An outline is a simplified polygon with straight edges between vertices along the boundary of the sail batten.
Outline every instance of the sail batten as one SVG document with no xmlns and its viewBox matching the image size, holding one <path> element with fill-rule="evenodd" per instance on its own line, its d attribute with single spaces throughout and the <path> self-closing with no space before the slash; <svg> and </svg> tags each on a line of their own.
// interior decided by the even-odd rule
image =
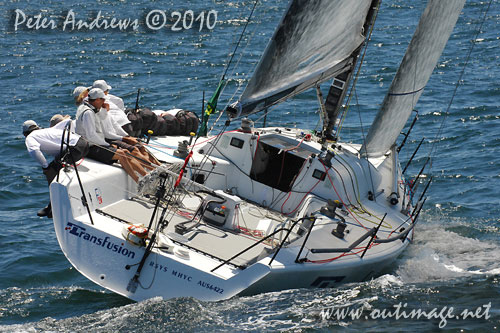
<svg viewBox="0 0 500 333">
<path fill-rule="evenodd" d="M 265 51 L 248 85 L 240 98 L 242 106 L 242 114 L 248 114 L 258 111 L 296 95 L 321 83 L 352 69 L 354 62 L 352 58 L 355 51 L 359 50 L 365 39 L 363 30 L 372 0 L 345 1 L 341 0 L 292 0 L 287 10 Z"/>
<path fill-rule="evenodd" d="M 361 149 L 361 154 L 373 157 L 383 156 L 396 142 L 397 138 L 404 127 L 427 83 L 451 34 L 466 0 L 430 0 L 421 18 L 396 75 L 377 115 L 368 133 L 364 144 Z"/>
</svg>

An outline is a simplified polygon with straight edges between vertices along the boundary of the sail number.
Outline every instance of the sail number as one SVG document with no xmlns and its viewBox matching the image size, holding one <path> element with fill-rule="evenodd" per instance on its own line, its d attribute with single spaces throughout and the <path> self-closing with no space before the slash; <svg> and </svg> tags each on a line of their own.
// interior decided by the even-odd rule
<svg viewBox="0 0 500 333">
<path fill-rule="evenodd" d="M 154 261 L 150 261 L 149 266 L 159 272 L 166 273 L 170 273 L 170 275 L 183 281 L 187 283 L 194 283 L 196 280 L 191 276 L 178 270 L 169 269 L 168 267 L 158 263 Z M 219 294 L 224 294 L 224 289 L 203 280 L 197 278 L 197 286 L 207 289 Z"/>
<path fill-rule="evenodd" d="M 187 10 L 183 12 L 179 11 L 173 11 L 169 13 L 167 11 L 155 9 L 148 12 L 145 19 L 145 24 L 148 29 L 156 31 L 164 28 L 175 32 L 185 30 L 196 28 L 200 31 L 207 29 L 211 30 L 214 29 L 217 21 L 217 16 L 218 12 L 216 10 L 202 11 L 200 13 L 196 13 L 192 10 Z"/>
</svg>

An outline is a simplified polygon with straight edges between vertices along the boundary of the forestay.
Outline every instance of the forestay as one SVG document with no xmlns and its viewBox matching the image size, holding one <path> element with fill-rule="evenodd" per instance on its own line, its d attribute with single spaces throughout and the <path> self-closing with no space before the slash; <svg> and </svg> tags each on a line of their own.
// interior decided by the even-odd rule
<svg viewBox="0 0 500 333">
<path fill-rule="evenodd" d="M 363 28 L 372 0 L 347 1 L 339 0 L 292 0 L 286 12 L 265 51 L 249 83 L 241 97 L 242 114 L 249 114 L 259 111 L 293 96 L 350 69 L 354 63 L 351 56 L 364 42 Z"/>
<path fill-rule="evenodd" d="M 367 135 L 365 143 L 361 149 L 362 153 L 372 157 L 377 157 L 386 153 L 395 144 L 396 140 L 408 119 L 432 73 L 454 27 L 466 0 L 430 0 L 422 16 L 402 62 L 380 109 Z"/>
</svg>

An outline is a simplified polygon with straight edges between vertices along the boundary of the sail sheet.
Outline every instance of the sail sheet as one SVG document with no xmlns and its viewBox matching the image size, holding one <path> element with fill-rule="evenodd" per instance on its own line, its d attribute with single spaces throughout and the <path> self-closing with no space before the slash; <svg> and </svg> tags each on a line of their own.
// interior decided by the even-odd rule
<svg viewBox="0 0 500 333">
<path fill-rule="evenodd" d="M 370 157 L 382 156 L 395 144 L 396 140 L 406 123 L 433 71 L 452 31 L 466 0 L 429 0 L 426 9 L 422 15 L 416 30 L 396 75 L 377 115 L 367 135 L 366 140 L 361 149 L 361 153 Z"/>
<path fill-rule="evenodd" d="M 352 53 L 361 46 L 364 40 L 363 28 L 372 0 L 345 1 L 341 0 L 292 0 L 287 10 L 265 51 L 248 85 L 240 98 L 242 106 L 242 114 L 247 114 L 259 111 L 276 103 L 282 101 L 331 78 L 349 70 L 353 65 Z"/>
</svg>

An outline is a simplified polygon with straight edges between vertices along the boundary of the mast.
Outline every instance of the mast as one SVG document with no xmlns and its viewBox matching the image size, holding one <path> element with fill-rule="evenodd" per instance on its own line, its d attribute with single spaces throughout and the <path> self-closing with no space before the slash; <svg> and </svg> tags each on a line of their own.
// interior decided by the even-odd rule
<svg viewBox="0 0 500 333">
<path fill-rule="evenodd" d="M 360 47 L 354 51 L 351 57 L 353 64 L 347 71 L 335 76 L 330 87 L 325 103 L 325 107 L 328 117 L 328 122 L 325 123 L 323 127 L 323 134 L 329 135 L 332 131 L 334 127 L 341 110 L 342 103 L 345 97 L 356 66 L 357 61 L 361 51 L 362 47 Z M 365 45 L 367 41 L 366 39 L 369 35 L 369 32 L 375 22 L 375 14 L 380 4 L 380 0 L 373 0 L 372 2 L 363 27 L 363 31 L 365 36 Z"/>
</svg>

